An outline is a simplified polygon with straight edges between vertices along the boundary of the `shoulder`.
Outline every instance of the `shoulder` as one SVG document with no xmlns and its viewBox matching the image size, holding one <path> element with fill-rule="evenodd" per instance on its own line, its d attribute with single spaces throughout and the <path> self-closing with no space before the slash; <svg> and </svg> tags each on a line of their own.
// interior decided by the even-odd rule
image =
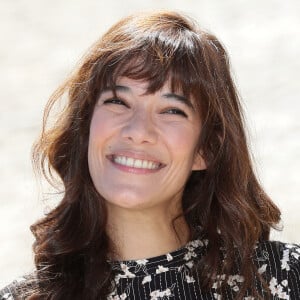
<svg viewBox="0 0 300 300">
<path fill-rule="evenodd" d="M 275 241 L 263 241 L 265 242 L 258 243 L 256 247 L 254 255 L 254 259 L 261 261 L 267 260 L 275 266 L 278 267 L 279 263 L 281 270 L 291 271 L 293 269 L 299 270 L 300 266 L 300 245 L 290 243 L 286 243 Z"/>
<path fill-rule="evenodd" d="M 300 246 L 296 244 L 278 242 L 276 241 L 266 241 L 257 244 L 253 257 L 253 259 L 258 268 L 258 273 L 262 275 L 266 280 L 273 296 L 277 296 L 280 299 L 300 299 Z"/>
<path fill-rule="evenodd" d="M 0 300 L 19 300 L 24 299 L 31 294 L 33 290 L 34 291 L 36 284 L 36 277 L 34 274 L 30 274 L 18 278 L 16 279 L 8 285 L 0 290 Z"/>
</svg>

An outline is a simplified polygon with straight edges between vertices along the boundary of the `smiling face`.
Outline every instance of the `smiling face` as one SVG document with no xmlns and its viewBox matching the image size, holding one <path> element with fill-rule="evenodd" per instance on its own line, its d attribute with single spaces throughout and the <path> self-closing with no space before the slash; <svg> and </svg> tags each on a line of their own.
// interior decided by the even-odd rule
<svg viewBox="0 0 300 300">
<path fill-rule="evenodd" d="M 153 94 L 146 94 L 147 82 L 121 77 L 116 83 L 116 98 L 112 90 L 107 89 L 102 92 L 95 106 L 91 122 L 88 155 L 89 170 L 94 184 L 98 192 L 104 197 L 108 206 L 119 207 L 130 209 L 168 208 L 171 203 L 178 203 L 181 199 L 185 184 L 192 170 L 205 169 L 205 164 L 200 155 L 195 153 L 201 129 L 201 121 L 198 113 L 194 108 L 192 102 L 179 94 L 171 92 L 168 82 L 158 91 Z"/>
</svg>

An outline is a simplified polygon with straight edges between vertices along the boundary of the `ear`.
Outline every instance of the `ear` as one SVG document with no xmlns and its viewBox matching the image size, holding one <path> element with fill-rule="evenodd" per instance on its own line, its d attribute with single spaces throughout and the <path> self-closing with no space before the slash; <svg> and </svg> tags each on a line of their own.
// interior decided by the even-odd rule
<svg viewBox="0 0 300 300">
<path fill-rule="evenodd" d="M 205 161 L 202 154 L 202 151 L 198 151 L 200 152 L 195 153 L 194 160 L 192 167 L 192 171 L 196 171 L 205 170 L 207 166 L 206 165 Z"/>
</svg>

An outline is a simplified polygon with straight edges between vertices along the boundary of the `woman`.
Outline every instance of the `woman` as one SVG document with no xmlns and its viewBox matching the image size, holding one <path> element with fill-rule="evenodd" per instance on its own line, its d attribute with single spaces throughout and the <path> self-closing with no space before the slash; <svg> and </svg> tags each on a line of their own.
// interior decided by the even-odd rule
<svg viewBox="0 0 300 300">
<path fill-rule="evenodd" d="M 215 36 L 203 31 L 189 18 L 174 12 L 158 12 L 130 16 L 117 23 L 91 48 L 78 69 L 53 96 L 46 107 L 42 135 L 34 149 L 33 161 L 53 184 L 57 184 L 56 173 L 64 185 L 64 195 L 58 206 L 32 227 L 36 240 L 34 247 L 36 272 L 2 290 L 2 299 L 154 299 L 300 299 L 300 250 L 298 246 L 269 241 L 270 228 L 275 228 L 280 219 L 280 212 L 260 186 L 254 174 L 247 145 L 240 103 L 230 72 L 227 54 Z M 68 103 L 53 125 L 48 125 L 49 115 L 60 98 L 68 92 Z"/>
</svg>

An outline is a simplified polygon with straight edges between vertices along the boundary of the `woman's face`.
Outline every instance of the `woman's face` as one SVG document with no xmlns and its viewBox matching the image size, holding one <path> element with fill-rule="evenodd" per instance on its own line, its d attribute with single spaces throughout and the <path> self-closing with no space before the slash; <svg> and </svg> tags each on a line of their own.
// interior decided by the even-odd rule
<svg viewBox="0 0 300 300">
<path fill-rule="evenodd" d="M 102 92 L 96 105 L 91 119 L 88 155 L 89 170 L 94 184 L 97 190 L 106 200 L 108 206 L 131 209 L 169 208 L 171 203 L 178 203 L 181 199 L 185 184 L 192 170 L 205 169 L 205 164 L 200 155 L 195 152 L 201 128 L 201 121 L 199 115 L 194 108 L 193 102 L 178 94 L 171 93 L 168 81 L 157 93 L 145 95 L 147 82 L 133 80 L 122 76 L 117 82 L 116 97 L 109 88 Z"/>
</svg>

